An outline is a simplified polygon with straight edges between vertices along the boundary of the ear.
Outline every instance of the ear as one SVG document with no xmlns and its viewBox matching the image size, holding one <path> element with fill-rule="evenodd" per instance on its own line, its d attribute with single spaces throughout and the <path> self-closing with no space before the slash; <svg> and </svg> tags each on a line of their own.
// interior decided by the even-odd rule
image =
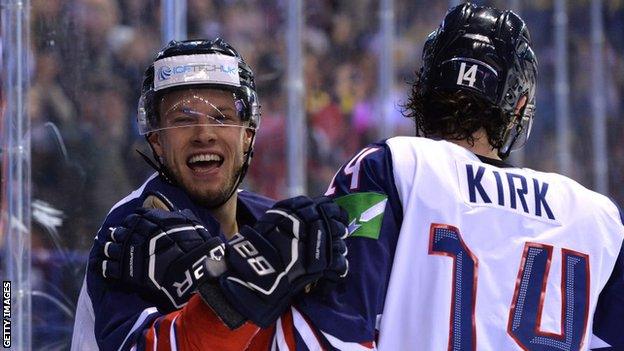
<svg viewBox="0 0 624 351">
<path fill-rule="evenodd" d="M 160 136 L 160 133 L 156 132 L 152 132 L 148 137 L 148 141 L 151 145 L 158 156 L 161 157 L 163 156 L 163 148 Z"/>
<path fill-rule="evenodd" d="M 255 130 L 250 129 L 246 129 L 244 130 L 243 141 L 243 150 L 246 152 L 249 148 L 252 142 L 253 138 L 255 134 Z"/>
<path fill-rule="evenodd" d="M 527 104 L 527 99 L 528 101 L 527 95 L 523 95 L 518 101 L 516 105 L 514 110 L 514 114 L 519 114 L 523 111 Z"/>
</svg>

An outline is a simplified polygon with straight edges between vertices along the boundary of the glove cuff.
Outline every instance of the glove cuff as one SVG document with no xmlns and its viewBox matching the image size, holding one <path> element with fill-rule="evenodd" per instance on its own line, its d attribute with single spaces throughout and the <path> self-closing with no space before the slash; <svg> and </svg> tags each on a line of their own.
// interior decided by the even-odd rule
<svg viewBox="0 0 624 351">
<path fill-rule="evenodd" d="M 207 272 L 207 279 L 199 285 L 198 292 L 203 302 L 211 308 L 225 325 L 231 330 L 241 327 L 248 319 L 238 312 L 230 303 L 226 298 L 219 283 L 218 279 L 227 269 L 224 261 L 218 261 L 206 259 L 203 264 L 205 272 Z"/>
</svg>

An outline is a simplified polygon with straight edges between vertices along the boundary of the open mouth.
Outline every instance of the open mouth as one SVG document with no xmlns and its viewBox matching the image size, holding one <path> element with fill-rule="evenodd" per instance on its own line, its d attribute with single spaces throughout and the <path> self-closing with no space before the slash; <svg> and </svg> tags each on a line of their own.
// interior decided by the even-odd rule
<svg viewBox="0 0 624 351">
<path fill-rule="evenodd" d="M 224 160 L 222 156 L 215 154 L 208 153 L 206 154 L 200 154 L 192 156 L 187 160 L 187 166 L 195 172 L 207 172 L 219 168 L 223 164 Z"/>
</svg>

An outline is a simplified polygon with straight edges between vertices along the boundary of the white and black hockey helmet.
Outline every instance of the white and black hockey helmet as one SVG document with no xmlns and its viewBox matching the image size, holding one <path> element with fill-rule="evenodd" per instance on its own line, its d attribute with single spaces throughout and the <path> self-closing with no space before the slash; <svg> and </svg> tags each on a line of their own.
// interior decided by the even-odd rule
<svg viewBox="0 0 624 351">
<path fill-rule="evenodd" d="M 221 38 L 213 40 L 201 40 L 171 41 L 157 54 L 155 60 L 145 71 L 138 108 L 137 119 L 140 134 L 144 135 L 162 129 L 157 108 L 158 99 L 171 89 L 192 88 L 216 88 L 231 91 L 234 95 L 237 112 L 242 120 L 249 123 L 249 128 L 258 129 L 260 122 L 260 107 L 257 95 L 253 72 L 236 50 Z"/>
<path fill-rule="evenodd" d="M 224 40 L 220 38 L 212 40 L 200 40 L 170 41 L 156 56 L 153 63 L 147 68 L 144 74 L 137 114 L 137 121 L 139 133 L 148 137 L 150 133 L 165 129 L 161 120 L 158 109 L 159 103 L 166 93 L 174 90 L 191 89 L 213 88 L 232 92 L 233 103 L 238 119 L 244 123 L 243 127 L 253 131 L 252 139 L 248 149 L 245 153 L 245 159 L 237 181 L 228 198 L 233 194 L 245 175 L 252 157 L 256 133 L 259 127 L 261 118 L 260 109 L 253 72 L 238 52 Z M 154 153 L 156 165 L 146 156 L 141 154 L 156 170 L 170 182 L 175 182 L 159 159 Z"/>
<path fill-rule="evenodd" d="M 523 20 L 513 12 L 466 3 L 450 9 L 439 28 L 429 35 L 423 50 L 423 65 L 421 72 L 426 89 L 454 91 L 463 89 L 475 93 L 499 108 L 507 117 L 507 122 L 498 154 L 505 159 L 511 151 L 523 147 L 530 134 L 535 108 L 535 96 L 538 65 L 536 57 L 532 49 L 529 32 Z M 515 115 L 515 108 L 522 97 L 527 97 L 527 103 L 520 115 Z"/>
</svg>

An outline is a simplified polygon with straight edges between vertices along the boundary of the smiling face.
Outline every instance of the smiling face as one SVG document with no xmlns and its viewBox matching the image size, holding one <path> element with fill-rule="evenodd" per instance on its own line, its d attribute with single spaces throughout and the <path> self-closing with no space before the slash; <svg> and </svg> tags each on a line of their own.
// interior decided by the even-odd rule
<svg viewBox="0 0 624 351">
<path fill-rule="evenodd" d="M 226 201 L 236 183 L 245 159 L 244 153 L 248 150 L 254 132 L 238 119 L 232 93 L 224 90 L 206 89 L 186 89 L 167 92 L 157 104 L 163 130 L 152 133 L 148 138 L 162 162 L 180 186 L 197 202 L 206 207 L 215 207 Z"/>
</svg>

